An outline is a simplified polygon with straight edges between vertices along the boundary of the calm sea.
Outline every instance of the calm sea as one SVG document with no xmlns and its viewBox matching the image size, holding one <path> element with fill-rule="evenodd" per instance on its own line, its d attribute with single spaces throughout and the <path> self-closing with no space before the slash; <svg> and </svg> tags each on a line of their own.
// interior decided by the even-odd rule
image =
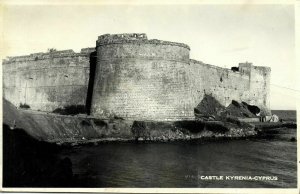
<svg viewBox="0 0 300 194">
<path fill-rule="evenodd" d="M 189 142 L 147 143 L 134 144 L 130 143 L 106 144 L 102 144 L 95 146 L 80 146 L 70 149 L 65 149 L 60 152 L 60 158 L 68 157 L 71 160 L 73 173 L 77 180 L 76 187 L 175 187 L 179 188 L 196 187 L 223 188 L 238 187 L 242 188 L 247 187 L 282 187 L 284 188 L 297 187 L 297 143 L 289 141 L 291 137 L 296 137 L 296 129 L 282 129 L 279 133 L 267 139 L 218 141 L 201 143 Z M 249 180 L 224 180 L 226 176 L 253 176 L 277 177 L 278 180 L 261 181 Z M 223 176 L 223 180 L 203 180 L 204 176 Z"/>
</svg>

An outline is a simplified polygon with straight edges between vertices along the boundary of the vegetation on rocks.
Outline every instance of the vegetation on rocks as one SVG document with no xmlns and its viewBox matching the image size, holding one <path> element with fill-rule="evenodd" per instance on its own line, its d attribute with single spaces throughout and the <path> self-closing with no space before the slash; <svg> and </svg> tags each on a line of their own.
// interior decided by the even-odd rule
<svg viewBox="0 0 300 194">
<path fill-rule="evenodd" d="M 20 102 L 19 108 L 25 109 L 29 109 L 30 107 L 28 104 L 24 103 L 25 104 L 21 103 Z"/>
<path fill-rule="evenodd" d="M 86 114 L 86 107 L 83 105 L 69 105 L 71 106 L 66 106 L 63 108 L 58 108 L 53 111 L 53 113 L 55 113 L 63 115 L 73 115 L 82 114 Z"/>
</svg>

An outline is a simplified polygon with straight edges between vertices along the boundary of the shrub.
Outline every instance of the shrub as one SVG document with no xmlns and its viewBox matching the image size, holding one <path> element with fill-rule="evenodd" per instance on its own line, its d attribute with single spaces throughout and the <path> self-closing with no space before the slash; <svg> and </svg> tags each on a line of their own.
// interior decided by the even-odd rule
<svg viewBox="0 0 300 194">
<path fill-rule="evenodd" d="M 173 124 L 175 124 L 175 126 L 181 128 L 186 129 L 192 133 L 197 133 L 203 130 L 205 125 L 205 123 L 201 121 L 177 121 Z"/>
<path fill-rule="evenodd" d="M 140 137 L 144 137 L 145 138 L 150 136 L 150 132 L 151 131 L 147 130 L 146 123 L 142 121 L 134 121 L 132 126 L 131 130 L 135 137 L 136 138 Z"/>
<path fill-rule="evenodd" d="M 63 115 L 71 115 L 82 114 L 86 114 L 86 109 L 84 105 L 69 105 L 71 106 L 66 106 L 63 108 L 58 108 L 53 111 L 53 113 L 57 113 Z"/>
<path fill-rule="evenodd" d="M 224 133 L 228 131 L 229 131 L 228 127 L 226 127 L 223 123 L 219 122 L 207 122 L 206 125 L 206 129 L 213 132 L 218 133 Z"/>
<path fill-rule="evenodd" d="M 91 125 L 88 121 L 84 120 L 82 120 L 81 123 L 82 126 L 91 126 Z"/>
<path fill-rule="evenodd" d="M 28 109 L 31 107 L 27 104 L 25 102 L 24 104 L 20 103 L 19 108 Z"/>
</svg>

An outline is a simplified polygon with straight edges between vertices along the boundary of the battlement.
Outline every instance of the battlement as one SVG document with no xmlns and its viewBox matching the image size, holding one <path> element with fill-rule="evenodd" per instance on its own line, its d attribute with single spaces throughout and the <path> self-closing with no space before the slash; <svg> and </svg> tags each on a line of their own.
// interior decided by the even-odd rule
<svg viewBox="0 0 300 194">
<path fill-rule="evenodd" d="M 262 66 L 253 66 L 252 63 L 246 62 L 244 63 L 239 63 L 238 70 L 243 73 L 247 74 L 251 74 L 249 73 L 254 70 L 258 73 L 263 74 L 267 74 L 271 72 L 271 68 L 270 67 Z"/>
<path fill-rule="evenodd" d="M 95 51 L 95 48 L 91 47 L 87 47 L 89 48 L 84 48 L 78 53 L 74 52 L 72 49 L 56 51 L 57 50 L 45 52 L 33 53 L 28 55 L 9 57 L 6 58 L 8 59 L 3 59 L 3 64 L 8 64 L 16 62 L 30 61 L 34 61 L 47 59 L 52 58 L 70 57 L 83 56 L 89 56 L 90 53 Z"/>
<path fill-rule="evenodd" d="M 148 40 L 146 34 L 142 33 L 136 34 L 138 33 L 125 33 L 123 34 L 105 34 L 98 37 L 98 41 L 96 41 L 100 44 L 106 44 L 113 43 L 118 41 L 133 40 Z"/>
<path fill-rule="evenodd" d="M 102 46 L 112 44 L 124 44 L 128 43 L 135 44 L 159 44 L 164 45 L 177 46 L 186 48 L 190 50 L 190 47 L 187 45 L 183 43 L 181 43 L 166 41 L 154 39 L 148 39 L 146 34 L 144 33 L 127 33 L 123 34 L 107 34 L 99 36 L 97 42 L 96 40 L 96 45 L 98 46 Z"/>
<path fill-rule="evenodd" d="M 199 61 L 192 59 L 190 59 L 190 63 L 202 65 L 203 66 L 207 66 L 207 67 L 223 71 L 234 72 L 238 73 L 243 74 L 240 70 L 239 72 L 239 67 L 234 67 L 230 69 L 229 68 L 225 68 L 214 65 L 209 64 L 205 63 L 201 62 L 203 61 Z"/>
<path fill-rule="evenodd" d="M 80 52 L 80 53 L 89 54 L 96 51 L 96 48 L 94 47 L 89 47 L 85 48 L 82 48 Z"/>
</svg>

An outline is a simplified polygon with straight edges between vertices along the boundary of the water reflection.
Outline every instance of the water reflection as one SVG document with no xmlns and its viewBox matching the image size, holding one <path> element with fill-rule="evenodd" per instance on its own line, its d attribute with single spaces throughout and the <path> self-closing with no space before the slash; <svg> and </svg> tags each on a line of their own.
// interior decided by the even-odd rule
<svg viewBox="0 0 300 194">
<path fill-rule="evenodd" d="M 198 143 L 193 142 L 161 143 L 144 143 L 136 144 L 130 143 L 100 144 L 96 146 L 89 145 L 74 147 L 60 147 L 41 143 L 28 137 L 22 133 L 16 135 L 16 131 L 3 132 L 4 138 L 4 187 L 15 187 L 175 187 L 179 188 L 192 187 L 213 187 L 217 188 L 232 187 L 297 187 L 297 179 L 296 142 L 289 141 L 290 137 L 295 135 L 296 129 L 285 129 L 281 133 L 276 135 L 273 139 L 239 140 Z M 202 175 L 215 176 L 277 176 L 279 181 L 232 181 L 202 180 L 197 177 Z"/>
<path fill-rule="evenodd" d="M 193 143 L 159 143 L 137 144 L 105 144 L 97 146 L 83 147 L 78 147 L 75 152 L 70 153 L 66 149 L 62 155 L 70 157 L 73 163 L 73 171 L 82 182 L 81 186 L 104 187 L 221 187 L 296 187 L 296 143 L 288 141 L 280 141 L 276 140 L 240 140 L 224 142 L 213 142 L 201 144 Z M 199 175 L 266 176 L 278 176 L 279 181 L 205 181 L 194 178 Z"/>
</svg>

